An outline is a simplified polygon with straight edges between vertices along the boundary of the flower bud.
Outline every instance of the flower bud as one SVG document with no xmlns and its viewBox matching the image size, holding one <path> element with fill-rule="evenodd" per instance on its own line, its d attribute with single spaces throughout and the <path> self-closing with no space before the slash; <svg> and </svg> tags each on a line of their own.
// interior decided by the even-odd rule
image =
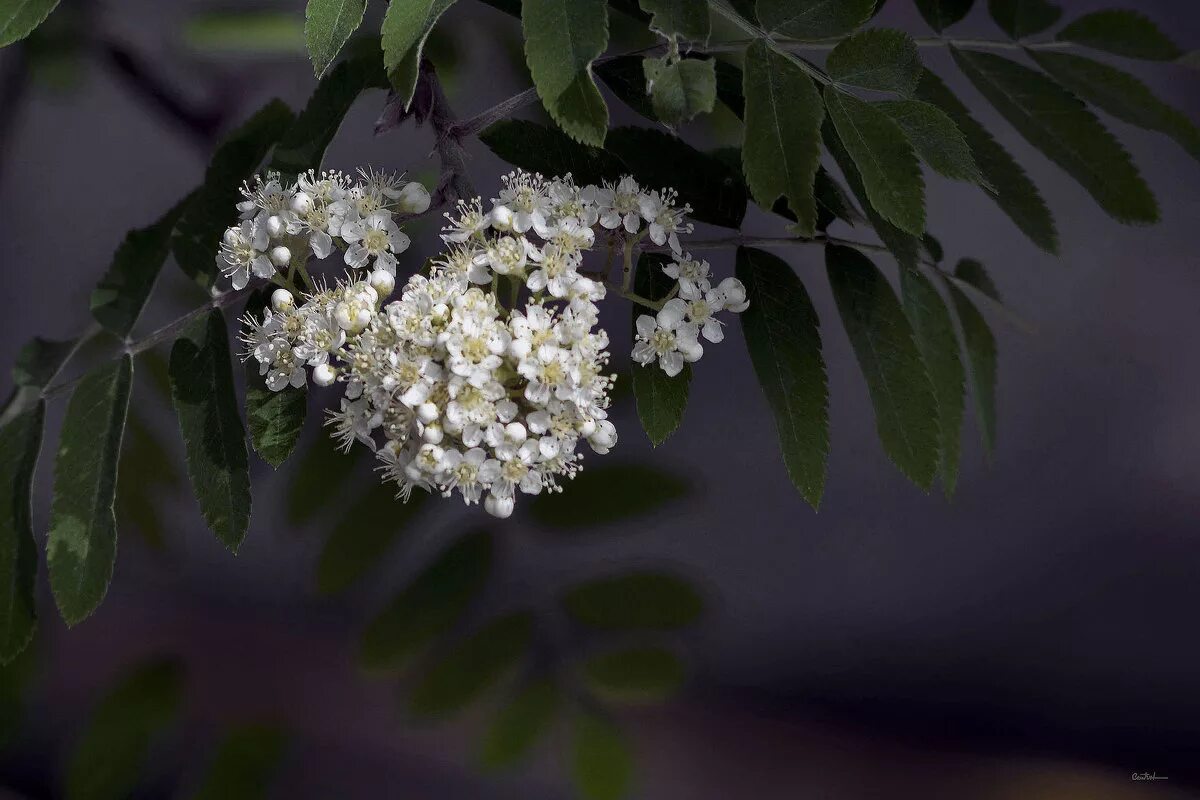
<svg viewBox="0 0 1200 800">
<path fill-rule="evenodd" d="M 286 266 L 290 263 L 292 256 L 290 249 L 285 246 L 280 245 L 273 248 L 270 252 L 270 257 L 271 261 L 275 266 L 280 267 Z"/>
<path fill-rule="evenodd" d="M 490 224 L 497 230 L 506 231 L 512 228 L 513 215 L 510 209 L 502 205 L 498 205 L 493 208 L 489 215 Z"/>
<path fill-rule="evenodd" d="M 429 207 L 431 202 L 429 191 L 419 182 L 408 182 L 400 192 L 397 202 L 399 210 L 404 213 L 416 214 L 425 212 Z"/>
<path fill-rule="evenodd" d="M 236 246 L 241 238 L 240 230 L 237 226 L 227 228 L 223 235 L 223 240 L 225 244 L 231 247 Z"/>
<path fill-rule="evenodd" d="M 420 421 L 427 425 L 435 421 L 439 416 L 439 410 L 435 403 L 427 402 L 420 404 L 416 410 L 417 417 Z"/>
<path fill-rule="evenodd" d="M 395 287 L 395 277 L 391 274 L 383 270 L 375 270 L 369 277 L 369 281 L 372 288 L 376 291 L 379 298 L 385 298 L 391 295 Z"/>
<path fill-rule="evenodd" d="M 291 201 L 291 209 L 298 214 L 306 214 L 312 209 L 313 203 L 311 196 L 305 192 L 299 191 L 293 197 Z"/>
<path fill-rule="evenodd" d="M 437 444 L 441 442 L 444 436 L 443 431 L 440 425 L 436 423 L 425 425 L 422 434 L 422 440 L 430 444 Z"/>
<path fill-rule="evenodd" d="M 291 292 L 283 288 L 278 288 L 271 294 L 271 306 L 276 312 L 285 313 L 290 311 L 295 308 L 295 301 Z"/>
<path fill-rule="evenodd" d="M 518 422 L 510 422 L 505 427 L 505 435 L 507 439 L 513 443 L 518 445 L 522 443 L 526 440 L 528 435 L 525 426 Z"/>
<path fill-rule="evenodd" d="M 508 518 L 513 512 L 515 504 L 515 500 L 512 496 L 501 498 L 489 493 L 484 502 L 484 509 L 491 515 L 497 518 L 502 519 Z"/>
<path fill-rule="evenodd" d="M 281 237 L 286 231 L 286 226 L 282 219 L 276 215 L 271 215 L 266 222 L 266 229 L 270 237 L 275 238 Z"/>
<path fill-rule="evenodd" d="M 319 364 L 313 371 L 312 377 L 315 384 L 324 387 L 332 385 L 337 380 L 337 372 L 333 367 L 328 364 Z"/>
</svg>

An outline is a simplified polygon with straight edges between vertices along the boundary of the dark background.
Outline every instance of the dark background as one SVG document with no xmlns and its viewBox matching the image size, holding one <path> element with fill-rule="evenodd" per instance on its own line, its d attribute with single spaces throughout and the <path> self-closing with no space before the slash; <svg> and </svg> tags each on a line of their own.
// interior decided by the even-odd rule
<svg viewBox="0 0 1200 800">
<path fill-rule="evenodd" d="M 1062 257 L 1040 253 L 976 188 L 929 179 L 929 223 L 950 256 L 984 260 L 1010 307 L 1033 328 L 1026 332 L 990 314 L 1000 347 L 999 447 L 989 467 L 967 422 L 960 487 L 952 502 L 909 485 L 880 450 L 864 385 L 827 291 L 819 248 L 781 250 L 805 280 L 822 319 L 832 401 L 832 450 L 826 494 L 819 515 L 802 502 L 781 465 L 769 412 L 754 379 L 736 323 L 697 367 L 686 421 L 676 436 L 652 452 L 625 396 L 615 418 L 622 438 L 611 463 L 642 462 L 687 477 L 694 492 L 638 522 L 567 534 L 537 528 L 521 513 L 500 528 L 504 563 L 488 602 L 548 601 L 565 581 L 612 566 L 671 564 L 704 583 L 713 610 L 687 643 L 695 675 L 684 698 L 663 709 L 622 715 L 638 747 L 638 798 L 947 797 L 1021 798 L 1182 797 L 1200 781 L 1200 580 L 1200 383 L 1193 351 L 1200 340 L 1200 263 L 1193 240 L 1200 215 L 1200 167 L 1174 141 L 1104 118 L 1131 151 L 1160 201 L 1163 222 L 1149 229 L 1117 226 L 1082 190 L 1007 127 L 935 48 L 922 53 L 1035 178 L 1059 222 Z M 164 497 L 169 538 L 166 556 L 124 537 L 111 591 L 97 615 L 68 634 L 44 594 L 39 677 L 23 734 L 1 763 L 0 780 L 35 796 L 55 796 L 64 755 L 92 703 L 123 667 L 149 654 L 178 653 L 190 669 L 186 728 L 175 736 L 183 752 L 203 752 L 220 726 L 260 717 L 283 720 L 295 736 L 275 797 L 558 798 L 570 795 L 562 771 L 550 754 L 510 778 L 481 778 L 470 765 L 477 720 L 426 730 L 403 724 L 394 685 L 362 677 L 353 664 L 357 631 L 447 535 L 480 519 L 481 510 L 435 502 L 375 573 L 341 598 L 318 598 L 311 583 L 323 525 L 290 532 L 279 509 L 289 475 L 256 465 L 254 522 L 240 556 L 232 557 L 209 535 L 185 487 Z M 0 323 L 0 363 L 9 364 L 30 335 L 66 338 L 83 328 L 90 290 L 126 230 L 147 224 L 200 181 L 211 146 L 135 98 L 112 65 L 98 57 L 73 93 L 32 88 L 7 116 L 0 174 L 0 225 L 7 301 Z M 97 10 L 99 33 L 138 52 L 158 75 L 200 105 L 215 98 L 237 123 L 272 95 L 300 107 L 315 84 L 304 56 L 214 58 L 180 46 L 180 26 L 203 4 L 116 0 Z M 517 23 L 488 7 L 462 0 L 441 23 L 458 38 L 461 64 L 449 87 L 457 111 L 473 114 L 528 84 L 506 57 Z M 335 168 L 369 164 L 435 175 L 430 132 L 409 127 L 373 138 L 382 93 L 370 93 L 353 108 L 326 161 Z M 1122 63 L 1195 121 L 1200 77 L 1180 66 Z M 1137 3 L 1187 50 L 1200 44 L 1200 14 L 1190 2 Z M 505 166 L 475 141 L 471 169 L 479 192 L 490 197 Z M 187 303 L 182 280 L 169 278 L 143 325 L 147 331 Z M 929 32 L 909 2 L 892 0 L 878 21 L 924 35 Z M 624 305 L 611 299 L 607 325 L 619 359 L 628 352 Z M 998 37 L 981 3 L 953 35 Z M 153 407 L 146 413 L 182 465 L 170 412 Z M 39 474 L 37 526 L 45 529 L 49 450 Z M 760 214 L 748 220 L 747 232 L 779 234 L 776 221 Z M 1064 0 L 1065 19 L 1110 3 Z M 434 226 L 425 224 L 413 253 L 431 253 Z M 710 255 L 717 275 L 732 273 L 732 253 Z M 165 776 L 186 759 L 165 754 L 154 769 Z M 1170 777 L 1168 782 L 1132 783 L 1134 771 Z M 646 125 L 613 99 L 616 120 Z M 685 134 L 713 144 L 721 135 L 699 127 Z"/>
</svg>

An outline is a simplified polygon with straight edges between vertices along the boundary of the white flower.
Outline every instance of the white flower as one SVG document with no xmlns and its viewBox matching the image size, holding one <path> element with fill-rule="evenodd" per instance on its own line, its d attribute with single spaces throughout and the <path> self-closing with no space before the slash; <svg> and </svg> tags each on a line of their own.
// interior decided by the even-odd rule
<svg viewBox="0 0 1200 800">
<path fill-rule="evenodd" d="M 696 325 L 684 322 L 687 309 L 683 300 L 676 298 L 668 301 L 655 317 L 640 315 L 636 322 L 636 334 L 632 357 L 642 365 L 649 365 L 657 359 L 664 372 L 670 376 L 678 375 L 685 362 L 694 362 L 702 356 L 703 348 L 698 343 Z"/>
<path fill-rule="evenodd" d="M 596 201 L 599 214 L 599 222 L 604 228 L 612 230 L 622 226 L 628 233 L 635 233 L 639 230 L 641 220 L 639 198 L 642 192 L 636 181 L 631 176 L 625 176 L 615 186 L 606 182 L 596 193 Z"/>
<path fill-rule="evenodd" d="M 684 222 L 684 216 L 692 210 L 686 204 L 681 208 L 675 208 L 674 203 L 677 198 L 673 190 L 665 189 L 660 192 L 655 191 L 639 196 L 639 209 L 643 218 L 648 224 L 649 237 L 657 245 L 668 244 L 673 252 L 680 252 L 679 233 L 691 233 L 693 226 L 689 223 Z"/>
<path fill-rule="evenodd" d="M 410 241 L 408 236 L 399 230 L 389 211 L 374 211 L 364 219 L 346 223 L 342 227 L 341 236 L 350 245 L 345 254 L 345 262 L 353 268 L 365 268 L 371 258 L 375 259 L 376 268 L 395 274 L 396 260 L 393 254 L 400 253 L 408 248 Z"/>
<path fill-rule="evenodd" d="M 716 317 L 716 313 L 724 308 L 725 297 L 719 290 L 710 290 L 704 294 L 694 283 L 685 289 L 681 283 L 680 296 L 686 303 L 687 320 L 699 328 L 705 339 L 713 343 L 720 343 L 724 337 L 721 323 Z"/>
<path fill-rule="evenodd" d="M 230 279 L 234 289 L 240 290 L 248 286 L 250 274 L 262 278 L 270 278 L 275 272 L 275 266 L 265 251 L 269 244 L 269 238 L 264 224 L 260 224 L 255 220 L 245 220 L 238 226 L 227 229 L 224 235 L 217 258 L 217 264 L 225 276 Z"/>
<path fill-rule="evenodd" d="M 705 293 L 710 287 L 710 264 L 704 260 L 693 260 L 689 254 L 676 254 L 672 262 L 662 267 L 663 273 L 667 276 L 679 282 L 681 291 L 697 289 Z"/>
<path fill-rule="evenodd" d="M 716 289 L 723 299 L 723 309 L 737 313 L 744 311 L 749 305 L 745 288 L 741 281 L 731 276 L 722 280 Z"/>
</svg>

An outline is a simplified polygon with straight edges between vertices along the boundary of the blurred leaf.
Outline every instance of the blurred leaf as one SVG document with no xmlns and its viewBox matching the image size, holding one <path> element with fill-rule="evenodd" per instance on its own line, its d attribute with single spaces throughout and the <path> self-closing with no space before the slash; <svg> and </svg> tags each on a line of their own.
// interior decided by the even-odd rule
<svg viewBox="0 0 1200 800">
<path fill-rule="evenodd" d="M 556 714 L 561 704 L 561 692 L 554 682 L 548 679 L 539 679 L 526 685 L 498 711 L 484 738 L 480 760 L 485 767 L 496 769 L 512 766 L 522 760 L 540 739 L 548 735 Z"/>
<path fill-rule="evenodd" d="M 788 206 L 796 217 L 801 235 L 811 236 L 815 230 L 817 214 L 813 192 L 813 183 L 820 159 L 819 132 L 824 113 L 819 95 L 811 79 L 787 59 L 771 50 L 761 40 L 751 45 L 746 52 L 743 92 L 745 97 L 745 120 L 742 156 L 746 180 L 757 202 L 769 209 L 781 195 L 786 196 Z"/>
<path fill-rule="evenodd" d="M 241 196 L 239 191 L 241 183 L 255 172 L 273 145 L 292 124 L 292 113 L 281 100 L 273 100 L 261 109 L 242 126 L 227 136 L 215 153 L 205 174 L 205 181 L 191 196 L 178 223 L 172 247 L 175 258 L 185 273 L 206 288 L 212 286 L 217 275 L 216 256 L 225 229 L 236 221 L 235 207 Z"/>
<path fill-rule="evenodd" d="M 845 147 L 832 122 L 828 118 L 822 128 L 823 141 L 830 154 L 834 159 L 876 233 L 902 267 L 916 268 L 919 259 L 920 239 L 894 225 L 882 217 L 872 205 L 860 173 L 852 157 Z"/>
<path fill-rule="evenodd" d="M 335 449 L 331 440 L 323 436 L 302 452 L 298 468 L 289 482 L 286 494 L 286 519 L 290 525 L 308 524 L 324 509 L 337 504 L 366 449 L 357 447 L 346 453 Z"/>
<path fill-rule="evenodd" d="M 703 113 L 711 113 L 716 99 L 716 75 L 713 60 L 683 59 L 671 64 L 666 59 L 648 58 L 643 61 L 646 80 L 651 89 L 651 102 L 656 115 L 666 125 L 675 127 Z"/>
<path fill-rule="evenodd" d="M 376 51 L 343 60 L 322 78 L 306 105 L 282 134 L 272 156 L 270 168 L 288 176 L 294 176 L 308 169 L 320 170 L 328 146 L 336 134 L 347 112 L 363 91 L 372 88 L 386 89 L 389 83 Z"/>
<path fill-rule="evenodd" d="M 643 58 L 637 55 L 627 55 L 606 60 L 595 65 L 594 71 L 618 98 L 639 114 L 652 121 L 659 121 L 652 104 L 647 89 Z"/>
<path fill-rule="evenodd" d="M 115 254 L 109 268 L 91 295 L 90 305 L 93 316 L 104 328 L 123 339 L 130 334 L 148 300 L 158 276 L 170 250 L 170 241 L 176 225 L 191 197 L 178 203 L 160 219 L 150 226 L 129 232 Z"/>
<path fill-rule="evenodd" d="M 383 21 L 382 32 L 383 62 L 394 87 L 406 106 L 410 103 L 416 87 L 423 47 L 430 33 L 442 14 L 453 4 L 454 0 L 407 0 L 389 4 Z"/>
<path fill-rule="evenodd" d="M 125 440 L 119 464 L 119 473 L 123 478 L 116 500 L 116 516 L 119 529 L 128 530 L 129 525 L 153 551 L 162 552 L 166 547 L 166 532 L 160 514 L 160 505 L 182 485 L 182 477 L 178 471 L 174 459 L 167 453 L 155 435 L 139 416 L 135 406 L 128 417 Z"/>
<path fill-rule="evenodd" d="M 645 128 L 621 127 L 608 132 L 607 150 L 618 157 L 644 188 L 670 186 L 678 190 L 680 203 L 685 202 L 692 206 L 691 220 L 738 229 L 745 214 L 746 204 L 745 186 L 739 174 L 716 158 L 693 148 L 680 139 L 665 132 Z"/>
<path fill-rule="evenodd" d="M 126 355 L 87 374 L 75 390 L 68 405 L 55 466 L 55 481 L 47 548 L 47 565 L 53 596 L 64 620 L 71 627 L 86 619 L 104 599 L 115 563 L 117 534 L 114 507 L 119 460 L 132 379 L 132 359 Z"/>
<path fill-rule="evenodd" d="M 572 774 L 581 797 L 587 800 L 618 800 L 628 795 L 632 782 L 633 764 L 630 749 L 618 728 L 609 720 L 588 711 L 579 711 L 575 717 Z"/>
<path fill-rule="evenodd" d="M 245 404 L 247 423 L 253 448 L 262 460 L 277 469 L 294 451 L 302 433 L 307 412 L 308 398 L 307 386 L 299 388 L 287 387 L 280 391 L 272 391 L 267 385 L 257 360 L 250 357 L 245 363 Z M 244 316 L 260 320 L 270 301 L 269 287 L 252 292 L 245 306 Z"/>
<path fill-rule="evenodd" d="M 419 575 L 391 601 L 381 614 L 372 621 L 364 633 L 360 650 L 360 659 L 364 667 L 374 670 L 403 670 L 438 636 L 446 633 L 460 618 L 485 585 L 492 568 L 493 552 L 491 537 L 486 531 L 475 531 L 462 537 L 447 548 Z"/>
<path fill-rule="evenodd" d="M 922 68 L 921 61 L 915 41 L 906 33 L 892 29 L 876 28 L 859 32 L 840 41 L 829 54 L 825 68 L 831 78 L 838 83 L 876 91 L 895 92 L 909 97 L 916 88 Z"/>
<path fill-rule="evenodd" d="M 939 472 L 946 496 L 953 496 L 958 476 L 961 432 L 965 404 L 964 389 L 965 374 L 953 321 L 944 301 L 930 280 L 915 270 L 901 270 L 901 286 L 904 308 L 913 327 L 916 342 L 925 363 L 936 401 L 939 433 Z"/>
<path fill-rule="evenodd" d="M 768 252 L 740 246 L 737 251 L 737 277 L 745 285 L 749 306 L 742 315 L 743 332 L 754 369 L 772 412 L 784 461 L 792 482 L 814 509 L 819 507 L 824 485 L 829 448 L 827 376 L 822 356 L 818 316 L 802 283 L 787 263 Z"/>
<path fill-rule="evenodd" d="M 1037 188 L 1014 159 L 969 112 L 967 108 L 934 73 L 925 69 L 917 89 L 917 97 L 939 107 L 953 119 L 970 147 L 985 182 L 985 191 L 1025 234 L 1039 247 L 1049 253 L 1058 253 L 1058 235 L 1053 218 Z"/>
<path fill-rule="evenodd" d="M 345 590 L 378 564 L 396 540 L 419 514 L 428 496 L 425 492 L 414 493 L 406 503 L 395 497 L 395 486 L 376 483 L 369 488 L 364 496 L 344 511 L 342 517 L 323 547 L 316 570 L 316 585 L 319 593 L 334 594 Z"/>
<path fill-rule="evenodd" d="M 36 630 L 37 620 L 35 591 L 37 567 L 36 545 L 32 528 L 32 485 L 43 437 L 45 406 L 44 401 L 39 400 L 31 408 L 0 427 L 0 586 L 4 587 L 0 599 L 0 665 L 8 664 L 27 648 Z M 0 677 L 0 720 L 7 710 L 3 699 L 4 687 Z M 0 722 L 0 743 L 3 738 L 4 722 Z M 1 677 L 8 673 L 0 669 Z"/>
<path fill-rule="evenodd" d="M 1061 8 L 1044 0 L 988 0 L 988 9 L 994 21 L 1013 39 L 1021 39 L 1041 32 L 1053 26 L 1060 18 L 1062 14 Z"/>
<path fill-rule="evenodd" d="M 667 38 L 677 35 L 685 39 L 700 42 L 708 41 L 710 29 L 709 11 L 707 0 L 640 0 L 641 9 L 652 15 L 649 27 Z"/>
<path fill-rule="evenodd" d="M 927 232 L 921 239 L 922 245 L 932 260 L 936 263 L 940 263 L 944 258 L 944 250 L 939 240 Z"/>
<path fill-rule="evenodd" d="M 980 92 L 1022 136 L 1065 170 L 1087 190 L 1110 216 L 1124 223 L 1148 223 L 1158 221 L 1159 215 L 1156 201 L 1124 148 L 1079 100 L 1045 75 L 1008 59 L 992 54 L 950 47 L 955 61 Z"/>
<path fill-rule="evenodd" d="M 1158 99 L 1145 84 L 1135 77 L 1112 66 L 1073 54 L 1030 50 L 1029 54 L 1041 68 L 1078 97 L 1096 106 L 1121 120 L 1146 129 L 1162 132 L 1174 139 L 1195 158 L 1200 160 L 1200 132 L 1187 116 Z"/>
<path fill-rule="evenodd" d="M 461 642 L 430 664 L 423 677 L 414 687 L 410 696 L 409 709 L 415 716 L 424 718 L 450 715 L 460 711 L 498 683 L 516 664 L 526 652 L 532 638 L 533 616 L 525 611 L 498 617 Z"/>
<path fill-rule="evenodd" d="M 925 230 L 924 184 L 916 156 L 902 129 L 883 111 L 829 85 L 824 92 L 827 111 L 842 143 L 853 160 L 873 209 L 886 220 L 911 235 L 920 236 Z"/>
<path fill-rule="evenodd" d="M 835 219 L 839 219 L 852 226 L 867 221 L 862 213 L 857 209 L 845 190 L 829 172 L 822 167 L 818 167 L 814 185 L 815 197 L 818 209 L 818 229 L 824 230 Z M 825 220 L 821 220 L 823 213 L 828 216 Z"/>
<path fill-rule="evenodd" d="M 217 309 L 196 319 L 172 347 L 169 368 L 173 398 L 186 452 L 189 477 L 206 523 L 223 543 L 235 553 L 244 539 L 250 520 L 251 498 L 247 447 L 234 386 L 229 344 L 224 318 Z"/>
<path fill-rule="evenodd" d="M 964 293 L 952 284 L 948 287 L 963 334 L 963 343 L 966 354 L 980 433 L 986 454 L 990 457 L 994 451 L 996 436 L 996 417 L 995 398 L 997 355 L 995 339 L 985 320 L 976 307 Z"/>
<path fill-rule="evenodd" d="M 1166 34 L 1161 31 L 1152 20 L 1137 11 L 1121 9 L 1105 9 L 1084 15 L 1060 30 L 1056 36 L 1057 40 L 1070 42 L 1122 56 L 1137 59 L 1171 61 L 1178 59 L 1183 53 Z"/>
<path fill-rule="evenodd" d="M 257 55 L 296 54 L 305 52 L 304 25 L 297 15 L 292 13 L 263 11 L 245 12 L 226 11 L 203 14 L 192 17 L 185 25 L 183 33 L 184 42 L 190 48 L 197 51 L 228 52 Z"/>
<path fill-rule="evenodd" d="M 608 465 L 604 464 L 583 471 L 565 487 L 567 491 L 552 493 L 544 492 L 534 497 L 529 504 L 530 513 L 539 524 L 556 528 L 591 527 L 635 519 L 688 495 L 691 491 L 688 483 L 680 477 L 645 465 L 631 464 Z"/>
<path fill-rule="evenodd" d="M 537 92 L 550 116 L 574 140 L 597 147 L 603 146 L 608 127 L 608 110 L 591 74 L 592 62 L 605 51 L 608 43 L 608 12 L 604 0 L 522 0 L 522 12 L 526 57 Z"/>
<path fill-rule="evenodd" d="M 663 702 L 678 692 L 686 678 L 686 669 L 679 657 L 669 649 L 655 646 L 639 646 L 610 651 L 591 656 L 582 665 L 582 673 L 586 685 L 601 698 L 612 702 L 645 703 Z"/>
<path fill-rule="evenodd" d="M 571 173 L 579 185 L 586 185 L 619 178 L 627 169 L 620 159 L 607 151 L 577 143 L 557 129 L 524 120 L 504 120 L 494 124 L 481 133 L 480 138 L 498 157 L 511 164 L 532 172 L 538 172 L 548 177 L 560 177 Z"/>
<path fill-rule="evenodd" d="M 0 754 L 12 740 L 19 730 L 25 714 L 26 695 L 38 668 L 38 648 L 26 645 L 21 652 L 16 654 L 8 661 L 0 664 Z"/>
<path fill-rule="evenodd" d="M 912 328 L 888 281 L 867 257 L 854 248 L 826 245 L 826 260 L 828 276 L 842 320 L 867 384 L 875 412 L 877 430 L 885 451 L 902 472 L 921 488 L 929 489 L 939 465 L 938 408 L 921 354 L 916 344 Z"/>
<path fill-rule="evenodd" d="M 25 38 L 44 21 L 57 6 L 60 0 L 7 0 L 0 12 L 0 47 L 4 47 Z"/>
<path fill-rule="evenodd" d="M 970 284 L 984 294 L 997 302 L 1001 302 L 1000 294 L 995 284 L 981 262 L 974 259 L 965 258 L 960 260 L 956 266 L 954 276 L 960 280 Z"/>
<path fill-rule="evenodd" d="M 56 341 L 35 337 L 23 346 L 12 369 L 13 381 L 17 386 L 43 388 L 56 376 L 79 344 L 78 340 Z"/>
<path fill-rule="evenodd" d="M 193 800 L 264 800 L 269 796 L 271 782 L 281 763 L 287 746 L 288 737 L 283 731 L 275 727 L 263 725 L 249 725 L 230 731 L 221 744 L 198 791 L 193 796 Z"/>
<path fill-rule="evenodd" d="M 177 661 L 156 661 L 139 667 L 119 682 L 94 710 L 70 758 L 66 780 L 66 800 L 125 800 L 137 786 L 139 775 L 149 753 L 153 738 L 169 726 L 178 716 L 182 699 L 184 679 L 182 667 Z"/>
<path fill-rule="evenodd" d="M 350 37 L 361 24 L 365 13 L 366 0 L 307 0 L 304 29 L 306 46 L 317 77 L 321 77 Z"/>
<path fill-rule="evenodd" d="M 944 111 L 929 103 L 915 100 L 876 102 L 877 107 L 885 111 L 901 128 L 919 156 L 936 172 L 944 177 L 978 184 L 984 181 L 965 138 L 954 122 Z"/>
<path fill-rule="evenodd" d="M 813 40 L 840 37 L 850 33 L 869 19 L 875 6 L 875 0 L 757 0 L 757 15 L 763 27 L 770 33 L 774 35 L 807 40 Z"/>
<path fill-rule="evenodd" d="M 690 364 L 685 363 L 681 372 L 672 378 L 656 365 L 643 366 L 634 362 L 631 366 L 630 384 L 635 398 L 638 417 L 653 446 L 660 446 L 680 425 L 687 406 L 692 373 Z M 639 259 L 634 280 L 634 291 L 642 296 L 656 301 L 664 298 L 675 282 L 661 272 L 664 265 L 672 263 L 670 258 L 660 254 L 643 253 Z M 631 319 L 636 331 L 636 320 L 647 310 L 634 304 Z"/>
<path fill-rule="evenodd" d="M 595 579 L 574 586 L 563 595 L 562 604 L 567 613 L 575 622 L 592 628 L 608 630 L 627 630 L 636 629 L 667 630 L 685 627 L 695 622 L 703 610 L 703 600 L 690 582 L 672 574 L 650 571 L 637 571 L 617 576 Z"/>
<path fill-rule="evenodd" d="M 974 0 L 916 0 L 916 4 L 921 14 L 926 21 L 936 32 L 940 33 L 947 27 L 951 26 L 965 17 L 972 8 Z"/>
</svg>

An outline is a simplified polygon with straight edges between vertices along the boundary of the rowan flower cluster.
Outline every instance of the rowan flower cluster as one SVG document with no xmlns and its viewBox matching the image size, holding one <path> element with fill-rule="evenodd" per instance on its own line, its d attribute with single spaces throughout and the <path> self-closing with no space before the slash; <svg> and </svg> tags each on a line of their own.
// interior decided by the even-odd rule
<svg viewBox="0 0 1200 800">
<path fill-rule="evenodd" d="M 271 226 L 279 218 L 287 236 L 307 236 L 313 256 L 343 247 L 350 270 L 343 280 L 300 296 L 278 288 L 262 318 L 246 318 L 243 340 L 272 390 L 303 386 L 309 377 L 319 386 L 341 385 L 345 392 L 327 422 L 340 446 L 348 449 L 358 442 L 375 450 L 384 479 L 397 483 L 402 498 L 419 488 L 479 504 L 498 518 L 511 515 L 518 495 L 557 491 L 582 468 L 581 442 L 598 454 L 608 453 L 618 438 L 607 412 L 616 375 L 607 372 L 609 338 L 599 325 L 597 302 L 607 295 L 606 274 L 581 272 L 584 255 L 601 235 L 622 243 L 628 269 L 632 245 L 646 238 L 673 253 L 664 273 L 677 281 L 665 300 L 656 302 L 631 294 L 626 283 L 612 287 L 656 312 L 639 317 L 633 358 L 644 366 L 656 362 L 671 376 L 704 353 L 699 338 L 718 343 L 723 337 L 717 312 L 743 310 L 747 305 L 744 287 L 732 277 L 713 285 L 708 264 L 684 253 L 679 237 L 693 230 L 672 189 L 644 191 L 628 176 L 614 184 L 577 186 L 569 175 L 557 180 L 519 171 L 504 176 L 501 190 L 486 212 L 480 199 L 458 203 L 441 235 L 447 248 L 424 273 L 410 277 L 397 300 L 388 301 L 396 286 L 393 233 L 370 217 L 391 211 L 387 197 L 424 194 L 370 172 L 355 187 L 328 173 L 285 191 L 270 179 L 247 191 L 242 224 Z M 371 241 L 354 226 L 387 233 Z M 370 194 L 376 202 L 363 208 L 357 200 Z"/>
</svg>

